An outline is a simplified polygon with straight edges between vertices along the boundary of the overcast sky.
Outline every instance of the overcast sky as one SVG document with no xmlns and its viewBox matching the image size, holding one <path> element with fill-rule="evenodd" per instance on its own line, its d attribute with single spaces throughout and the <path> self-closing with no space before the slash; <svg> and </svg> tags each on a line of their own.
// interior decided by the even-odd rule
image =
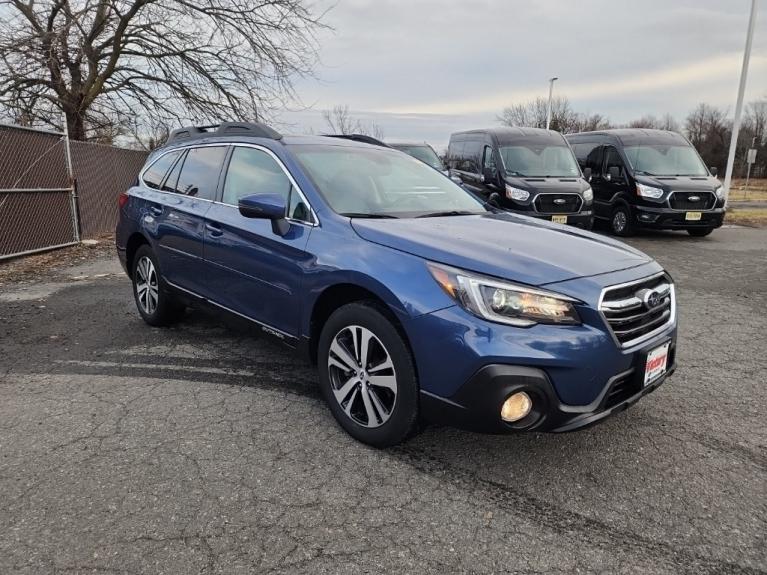
<svg viewBox="0 0 767 575">
<path fill-rule="evenodd" d="M 321 64 L 317 69 L 318 80 L 302 79 L 295 85 L 307 111 L 284 113 L 281 119 L 294 125 L 292 131 L 324 131 L 320 110 L 346 103 L 357 117 L 376 120 L 388 138 L 423 139 L 444 147 L 452 131 L 498 124 L 495 117 L 505 105 L 547 95 L 548 77 L 559 76 L 554 93 L 567 96 L 577 111 L 602 113 L 618 124 L 648 114 L 660 116 L 668 112 L 680 120 L 700 101 L 734 110 L 750 5 L 750 0 L 545 0 L 533 2 L 529 0 L 338 0 L 325 19 L 335 30 L 320 34 Z M 767 8 L 764 4 L 757 21 L 746 95 L 746 102 L 767 95 Z"/>
</svg>

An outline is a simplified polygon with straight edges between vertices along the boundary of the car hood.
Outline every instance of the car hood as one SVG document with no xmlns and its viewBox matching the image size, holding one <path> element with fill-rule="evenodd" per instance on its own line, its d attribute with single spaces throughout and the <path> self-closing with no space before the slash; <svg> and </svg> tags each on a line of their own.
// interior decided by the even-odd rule
<svg viewBox="0 0 767 575">
<path fill-rule="evenodd" d="M 503 176 L 505 182 L 513 187 L 526 190 L 531 192 L 550 193 L 581 193 L 590 187 L 588 183 L 581 177 L 518 177 L 507 175 Z"/>
<path fill-rule="evenodd" d="M 636 175 L 635 178 L 638 182 L 648 185 L 661 188 L 667 191 L 671 190 L 680 191 L 702 191 L 713 192 L 722 185 L 718 179 L 712 176 L 656 176 Z"/>
<path fill-rule="evenodd" d="M 480 273 L 530 285 L 538 285 L 621 270 L 645 264 L 651 261 L 648 256 L 620 242 L 571 227 L 563 226 L 519 215 L 503 213 L 490 213 L 477 215 L 425 218 L 391 219 L 352 219 L 352 226 L 357 233 L 366 240 L 433 261 Z"/>
</svg>

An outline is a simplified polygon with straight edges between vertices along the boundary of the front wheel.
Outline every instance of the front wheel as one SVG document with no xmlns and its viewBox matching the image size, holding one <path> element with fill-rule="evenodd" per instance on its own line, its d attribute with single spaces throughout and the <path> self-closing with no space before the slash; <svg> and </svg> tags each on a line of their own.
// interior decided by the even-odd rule
<svg viewBox="0 0 767 575">
<path fill-rule="evenodd" d="M 418 385 L 412 355 L 404 339 L 392 322 L 380 311 L 374 302 L 350 303 L 335 311 L 326 322 L 319 339 L 318 365 L 321 390 L 336 420 L 355 439 L 376 447 L 387 447 L 400 443 L 413 433 L 417 425 L 418 407 Z"/>
<path fill-rule="evenodd" d="M 612 215 L 610 225 L 612 233 L 617 236 L 626 237 L 633 235 L 634 231 L 630 209 L 625 205 L 620 205 L 614 209 Z"/>
<path fill-rule="evenodd" d="M 692 237 L 703 237 L 707 236 L 713 232 L 713 228 L 694 228 L 686 230 Z"/>
</svg>

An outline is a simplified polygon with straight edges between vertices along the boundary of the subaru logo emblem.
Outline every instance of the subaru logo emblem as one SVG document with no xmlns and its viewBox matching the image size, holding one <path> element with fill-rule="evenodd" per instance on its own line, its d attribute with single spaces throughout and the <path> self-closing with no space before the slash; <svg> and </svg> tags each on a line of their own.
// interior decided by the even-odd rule
<svg viewBox="0 0 767 575">
<path fill-rule="evenodd" d="M 554 200 L 554 204 L 561 205 L 566 203 L 566 200 L 562 198 L 557 198 L 555 199 Z"/>
<path fill-rule="evenodd" d="M 642 300 L 644 306 L 648 309 L 652 309 L 660 305 L 662 301 L 661 295 L 655 290 L 650 289 L 648 290 L 643 290 L 636 295 Z"/>
<path fill-rule="evenodd" d="M 700 196 L 695 195 L 691 195 L 689 196 L 688 197 L 688 201 L 695 202 L 700 201 Z"/>
</svg>

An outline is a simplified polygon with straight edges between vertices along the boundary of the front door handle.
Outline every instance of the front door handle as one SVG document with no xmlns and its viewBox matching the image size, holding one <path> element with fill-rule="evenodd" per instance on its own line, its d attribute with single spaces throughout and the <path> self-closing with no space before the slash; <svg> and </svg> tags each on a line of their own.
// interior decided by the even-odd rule
<svg viewBox="0 0 767 575">
<path fill-rule="evenodd" d="M 152 215 L 157 216 L 161 216 L 163 213 L 163 208 L 159 206 L 154 206 L 154 205 L 149 207 L 149 210 Z"/>
<path fill-rule="evenodd" d="M 211 236 L 217 237 L 223 235 L 223 231 L 221 227 L 217 224 L 209 222 L 206 222 L 205 227 Z"/>
</svg>

